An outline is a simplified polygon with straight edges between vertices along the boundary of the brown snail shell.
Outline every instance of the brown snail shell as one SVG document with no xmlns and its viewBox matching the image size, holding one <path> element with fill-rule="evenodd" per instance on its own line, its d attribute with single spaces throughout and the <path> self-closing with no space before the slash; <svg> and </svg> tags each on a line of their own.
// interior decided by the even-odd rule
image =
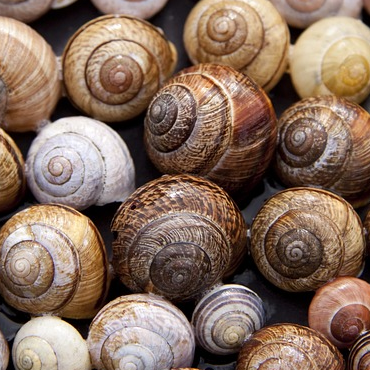
<svg viewBox="0 0 370 370">
<path fill-rule="evenodd" d="M 0 370 L 6 370 L 8 367 L 10 355 L 9 345 L 6 339 L 1 331 L 0 332 Z"/>
<path fill-rule="evenodd" d="M 62 57 L 63 78 L 66 95 L 76 107 L 90 117 L 106 122 L 124 121 L 137 116 L 146 109 L 152 97 L 160 87 L 172 74 L 177 62 L 177 52 L 175 46 L 167 39 L 162 31 L 150 23 L 139 18 L 122 15 L 103 15 L 88 22 L 78 29 L 70 38 L 64 49 Z"/>
<path fill-rule="evenodd" d="M 247 226 L 241 213 L 234 202 L 222 188 L 205 179 L 183 174 L 184 175 L 166 175 L 142 185 L 123 202 L 113 217 L 111 227 L 114 237 L 112 245 L 113 253 L 112 263 L 116 274 L 125 285 L 134 292 L 151 292 L 165 297 L 172 301 L 182 301 L 196 298 L 199 294 L 233 273 L 239 265 L 246 252 L 247 234 Z"/>
<path fill-rule="evenodd" d="M 13 215 L 0 229 L 0 292 L 5 301 L 11 306 L 21 311 L 36 315 L 52 314 L 68 318 L 88 318 L 93 317 L 103 304 L 110 282 L 109 269 L 106 249 L 102 238 L 98 230 L 88 217 L 69 207 L 56 204 L 33 205 Z"/>
<path fill-rule="evenodd" d="M 347 370 L 367 370 L 370 366 L 370 332 L 366 331 L 358 337 L 351 347 L 349 353 L 347 361 Z"/>
<path fill-rule="evenodd" d="M 301 188 L 290 188 L 279 192 L 270 197 L 258 212 L 251 226 L 251 254 L 259 270 L 271 283 L 284 290 L 293 292 L 314 291 L 337 276 L 357 276 L 362 272 L 364 265 L 366 248 L 364 232 L 360 218 L 351 205 L 342 198 L 328 191 L 320 189 L 303 187 Z"/>
</svg>

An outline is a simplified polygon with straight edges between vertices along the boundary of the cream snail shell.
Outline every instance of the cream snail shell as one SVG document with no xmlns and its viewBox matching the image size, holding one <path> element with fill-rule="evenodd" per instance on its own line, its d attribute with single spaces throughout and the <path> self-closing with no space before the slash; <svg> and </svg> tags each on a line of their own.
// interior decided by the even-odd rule
<svg viewBox="0 0 370 370">
<path fill-rule="evenodd" d="M 69 207 L 55 204 L 44 204 L 31 206 L 13 215 L 0 229 L 0 294 L 9 305 L 21 311 L 34 315 L 52 314 L 68 318 L 88 318 L 93 317 L 103 304 L 108 290 L 110 281 L 109 268 L 106 249 L 102 238 L 96 227 L 88 217 Z"/>
<path fill-rule="evenodd" d="M 230 276 L 240 264 L 246 252 L 247 234 L 247 227 L 240 211 L 234 202 L 222 188 L 207 180 L 184 174 L 182 175 L 166 175 L 142 185 L 121 205 L 114 215 L 111 226 L 114 237 L 112 245 L 113 253 L 112 263 L 116 274 L 125 285 L 134 292 L 149 292 L 164 296 L 172 301 L 182 301 L 197 298 L 200 293 L 220 282 L 224 276 Z"/>
<path fill-rule="evenodd" d="M 367 331 L 360 335 L 350 348 L 348 357 L 347 362 L 347 370 L 367 370 L 370 366 L 370 332 Z"/>
<path fill-rule="evenodd" d="M 204 63 L 218 63 L 228 65 L 248 75 L 265 90 L 269 91 L 275 86 L 287 69 L 290 40 L 290 34 L 286 22 L 269 0 L 201 0 L 191 9 L 184 26 L 184 45 L 189 58 L 193 64 Z"/>
<path fill-rule="evenodd" d="M 63 320 L 55 316 L 44 316 L 33 318 L 22 326 L 16 334 L 12 348 L 12 359 L 16 370 L 27 370 L 31 369 L 48 370 L 54 369 L 61 370 L 90 370 L 91 368 L 89 353 L 86 342 L 74 326 Z"/>
<path fill-rule="evenodd" d="M 122 15 L 103 15 L 88 22 L 78 29 L 70 38 L 63 51 L 62 58 L 63 79 L 66 95 L 74 105 L 88 116 L 107 122 L 125 121 L 137 116 L 146 109 L 152 97 L 164 82 L 173 74 L 177 61 L 177 52 L 175 47 L 165 36 L 161 30 L 150 23 L 141 19 Z"/>
<path fill-rule="evenodd" d="M 10 355 L 9 345 L 3 333 L 0 330 L 0 370 L 6 370 L 8 367 Z"/>
<path fill-rule="evenodd" d="M 349 17 L 327 17 L 316 22 L 303 31 L 293 46 L 290 58 L 290 73 L 293 85 L 296 91 L 301 98 L 320 95 L 334 95 L 346 98 L 357 103 L 363 102 L 370 93 L 370 28 L 360 20 Z"/>
<path fill-rule="evenodd" d="M 353 208 L 347 201 L 331 192 L 320 189 L 302 187 L 283 190 L 271 196 L 261 208 L 253 221 L 251 228 L 251 253 L 258 269 L 272 284 L 284 290 L 293 292 L 314 291 L 336 277 L 345 275 L 352 276 L 357 276 L 363 271 L 366 248 L 364 232 L 360 218 Z"/>
<path fill-rule="evenodd" d="M 162 369 L 168 370 L 174 367 L 190 367 L 194 358 L 195 344 L 194 335 L 190 323 L 181 310 L 165 299 L 151 294 L 129 294 L 117 298 L 106 304 L 93 319 L 90 325 L 87 341 L 93 367 L 99 370 L 121 370 L 125 369 L 150 370 Z"/>
<path fill-rule="evenodd" d="M 26 170 L 27 182 L 32 193 L 40 203 L 58 203 L 70 206 L 78 210 L 82 210 L 92 205 L 103 205 L 124 200 L 135 190 L 135 168 L 128 147 L 119 134 L 106 124 L 88 117 L 74 116 L 60 119 L 43 127 L 32 142 L 29 149 L 26 160 Z"/>
</svg>

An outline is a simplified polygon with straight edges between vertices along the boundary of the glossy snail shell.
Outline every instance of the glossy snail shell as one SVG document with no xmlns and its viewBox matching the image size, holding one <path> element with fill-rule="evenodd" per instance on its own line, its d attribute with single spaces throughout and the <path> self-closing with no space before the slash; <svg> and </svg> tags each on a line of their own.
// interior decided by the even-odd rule
<svg viewBox="0 0 370 370">
<path fill-rule="evenodd" d="M 183 69 L 165 84 L 153 98 L 148 108 L 144 125 L 144 144 L 149 157 L 161 173 L 187 173 L 205 177 L 221 186 L 232 195 L 250 190 L 261 180 L 273 156 L 276 143 L 276 115 L 270 100 L 264 91 L 247 76 L 229 66 L 206 63 Z"/>
<path fill-rule="evenodd" d="M 269 0 L 202 0 L 197 2 L 188 15 L 184 27 L 184 45 L 189 58 L 193 64 L 204 63 L 217 63 L 229 65 L 254 79 L 264 90 L 269 91 L 276 85 L 286 70 L 288 63 L 288 56 L 290 41 L 290 34 L 286 22 Z"/>
<path fill-rule="evenodd" d="M 194 358 L 195 344 L 194 335 L 190 323 L 181 310 L 163 298 L 149 294 L 131 294 L 115 298 L 103 307 L 91 322 L 87 339 L 87 343 L 91 357 L 93 367 L 98 370 L 128 369 L 147 370 L 154 370 L 159 369 L 168 370 L 174 367 L 190 367 Z"/>
<path fill-rule="evenodd" d="M 0 370 L 6 370 L 8 367 L 10 355 L 9 345 L 6 339 L 1 331 L 0 332 Z"/>
<path fill-rule="evenodd" d="M 43 127 L 32 142 L 27 155 L 26 164 L 26 174 L 29 187 L 32 193 L 40 203 L 58 203 L 70 206 L 78 210 L 82 210 L 92 205 L 103 205 L 124 200 L 135 190 L 135 168 L 128 147 L 118 133 L 104 123 L 87 117 L 75 116 L 60 119 Z"/>
<path fill-rule="evenodd" d="M 247 234 L 247 227 L 240 211 L 234 202 L 222 188 L 205 179 L 183 174 L 184 175 L 166 175 L 142 185 L 121 205 L 114 215 L 111 226 L 114 237 L 112 245 L 113 253 L 112 264 L 117 275 L 124 284 L 134 292 L 149 292 L 164 296 L 172 301 L 180 301 L 197 298 L 199 294 L 233 273 L 239 265 L 246 252 Z"/>
<path fill-rule="evenodd" d="M 306 291 L 314 291 L 335 277 L 346 275 L 351 276 L 357 276 L 363 271 L 366 248 L 364 232 L 360 218 L 348 202 L 333 193 L 321 189 L 303 188 L 292 188 L 278 192 L 269 198 L 256 215 L 251 227 L 251 254 L 260 272 L 272 283 L 276 286 L 287 291 L 299 292 Z"/>
<path fill-rule="evenodd" d="M 349 17 L 329 17 L 316 22 L 303 31 L 296 41 L 292 50 L 290 58 L 290 73 L 293 85 L 296 91 L 301 98 L 320 95 L 334 95 L 346 98 L 357 103 L 363 102 L 370 93 L 370 28 L 360 20 Z"/>
<path fill-rule="evenodd" d="M 16 370 L 27 370 L 31 369 L 48 370 L 52 369 L 65 370 L 90 370 L 91 368 L 89 353 L 86 342 L 74 326 L 63 320 L 55 316 L 44 316 L 33 318 L 24 324 L 16 334 L 12 348 L 12 359 Z"/>
<path fill-rule="evenodd" d="M 347 370 L 367 370 L 370 366 L 370 332 L 367 331 L 360 335 L 351 347 L 349 353 L 347 361 Z"/>
<path fill-rule="evenodd" d="M 177 62 L 177 52 L 175 46 L 167 39 L 162 31 L 150 23 L 138 18 L 121 15 L 103 15 L 88 22 L 78 29 L 70 38 L 64 49 L 62 57 L 63 78 L 67 97 L 76 107 L 87 115 L 105 122 L 114 122 L 127 120 L 137 116 L 146 109 L 152 97 L 160 87 L 172 74 Z"/>
<path fill-rule="evenodd" d="M 0 229 L 0 292 L 5 301 L 11 306 L 21 311 L 36 315 L 52 314 L 68 318 L 92 318 L 101 307 L 106 296 L 110 281 L 107 254 L 102 237 L 95 226 L 88 217 L 69 207 L 55 204 L 44 204 L 31 206 L 13 215 Z"/>
</svg>

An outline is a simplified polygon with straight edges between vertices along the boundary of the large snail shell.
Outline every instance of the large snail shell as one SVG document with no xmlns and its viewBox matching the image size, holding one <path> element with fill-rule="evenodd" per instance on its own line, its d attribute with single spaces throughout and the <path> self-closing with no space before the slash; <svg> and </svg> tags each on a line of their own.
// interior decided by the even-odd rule
<svg viewBox="0 0 370 370">
<path fill-rule="evenodd" d="M 355 207 L 363 206 L 370 201 L 370 160 L 369 156 L 370 130 L 370 115 L 364 108 L 343 98 L 328 95 L 303 99 L 293 104 L 284 111 L 278 122 L 278 134 L 276 155 L 274 163 L 276 172 L 280 179 L 289 187 L 298 186 L 314 186 L 328 189 L 343 197 Z"/>
<path fill-rule="evenodd" d="M 253 221 L 251 229 L 251 254 L 260 272 L 271 282 L 279 288 L 289 291 L 314 291 L 335 277 L 344 275 L 357 276 L 362 272 L 366 249 L 364 233 L 360 218 L 351 205 L 342 198 L 328 191 L 311 188 L 291 188 L 275 194 L 263 205 Z"/>
<path fill-rule="evenodd" d="M 276 143 L 276 116 L 270 100 L 264 91 L 247 76 L 228 66 L 212 64 L 199 64 L 182 70 L 157 92 L 150 103 L 145 120 L 144 137 L 145 146 L 150 159 L 162 173 L 188 173 L 205 177 L 219 185 L 233 195 L 241 190 L 246 192 L 254 187 L 262 178 L 272 158 Z"/>
<path fill-rule="evenodd" d="M 0 370 L 6 370 L 8 366 L 9 362 L 10 354 L 9 345 L 2 332 L 0 330 Z"/>
<path fill-rule="evenodd" d="M 87 342 L 93 366 L 98 370 L 130 369 L 145 370 L 154 370 L 158 369 L 167 370 L 173 367 L 190 367 L 194 359 L 195 341 L 191 325 L 182 311 L 163 298 L 154 295 L 144 294 L 129 294 L 115 299 L 104 306 L 95 317 L 90 326 Z"/>
<path fill-rule="evenodd" d="M 11 306 L 21 311 L 27 312 L 32 315 L 53 314 L 69 318 L 90 318 L 100 309 L 106 296 L 110 281 L 107 254 L 102 238 L 91 220 L 72 208 L 66 206 L 46 204 L 31 206 L 13 215 L 0 229 L 0 278 L 0 292 L 5 301 Z"/>
<path fill-rule="evenodd" d="M 135 189 L 135 168 L 128 147 L 118 133 L 104 123 L 87 117 L 75 116 L 60 119 L 43 127 L 32 142 L 27 155 L 26 164 L 26 174 L 29 187 L 36 199 L 41 203 L 58 203 L 68 205 L 78 210 L 82 210 L 92 205 L 104 205 L 112 202 L 125 200 Z"/>
<path fill-rule="evenodd" d="M 360 20 L 349 17 L 329 17 L 318 21 L 307 28 L 298 38 L 293 48 L 290 59 L 290 71 L 292 82 L 296 91 L 301 98 L 320 95 L 334 95 L 346 98 L 359 104 L 370 94 L 370 28 Z"/>
<path fill-rule="evenodd" d="M 360 335 L 358 339 L 354 343 L 350 349 L 347 361 L 347 370 L 365 370 L 370 368 L 370 332 L 368 331 Z"/>
<path fill-rule="evenodd" d="M 121 281 L 134 292 L 152 292 L 166 297 L 171 300 L 178 301 L 195 298 L 199 294 L 235 271 L 246 253 L 247 227 L 240 211 L 224 190 L 207 180 L 187 175 L 166 175 L 151 181 L 137 189 L 117 210 L 112 222 L 111 229 L 114 234 L 113 249 L 113 266 Z"/>
<path fill-rule="evenodd" d="M 88 22 L 75 32 L 69 40 L 63 52 L 62 58 L 63 76 L 66 93 L 73 104 L 87 115 L 105 122 L 112 122 L 128 120 L 138 115 L 146 109 L 151 99 L 166 79 L 172 75 L 177 62 L 177 52 L 174 45 L 167 39 L 161 30 L 148 22 L 141 19 L 122 15 L 103 15 Z"/>
<path fill-rule="evenodd" d="M 16 334 L 12 348 L 12 359 L 16 370 L 28 370 L 32 369 L 39 370 L 90 370 L 91 368 L 89 353 L 86 342 L 81 335 L 72 325 L 61 319 L 55 316 L 44 316 L 33 318 L 24 324 Z"/>
<path fill-rule="evenodd" d="M 336 347 L 331 344 L 326 338 L 316 331 L 305 326 L 287 323 L 266 326 L 253 334 L 249 340 L 245 342 L 238 356 L 236 370 L 259 369 L 278 369 L 291 370 L 299 368 L 301 370 L 321 370 L 325 369 L 336 370 L 345 370 L 345 362 L 343 356 Z"/>
<path fill-rule="evenodd" d="M 286 22 L 272 4 L 266 0 L 215 0 L 201 0 L 191 9 L 184 26 L 184 46 L 192 64 L 214 62 L 228 65 L 248 75 L 267 91 L 271 90 L 281 78 L 286 70 L 288 62 L 288 54 L 290 42 L 290 34 Z"/>
</svg>

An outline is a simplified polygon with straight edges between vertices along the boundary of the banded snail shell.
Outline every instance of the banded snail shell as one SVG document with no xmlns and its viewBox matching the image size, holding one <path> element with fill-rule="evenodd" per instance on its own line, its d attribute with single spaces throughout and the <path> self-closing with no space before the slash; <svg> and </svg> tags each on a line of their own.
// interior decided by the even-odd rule
<svg viewBox="0 0 370 370">
<path fill-rule="evenodd" d="M 348 357 L 347 362 L 347 366 L 348 370 L 366 370 L 370 365 L 370 352 L 369 348 L 370 342 L 370 332 L 367 331 L 360 335 L 350 348 Z"/>
</svg>

